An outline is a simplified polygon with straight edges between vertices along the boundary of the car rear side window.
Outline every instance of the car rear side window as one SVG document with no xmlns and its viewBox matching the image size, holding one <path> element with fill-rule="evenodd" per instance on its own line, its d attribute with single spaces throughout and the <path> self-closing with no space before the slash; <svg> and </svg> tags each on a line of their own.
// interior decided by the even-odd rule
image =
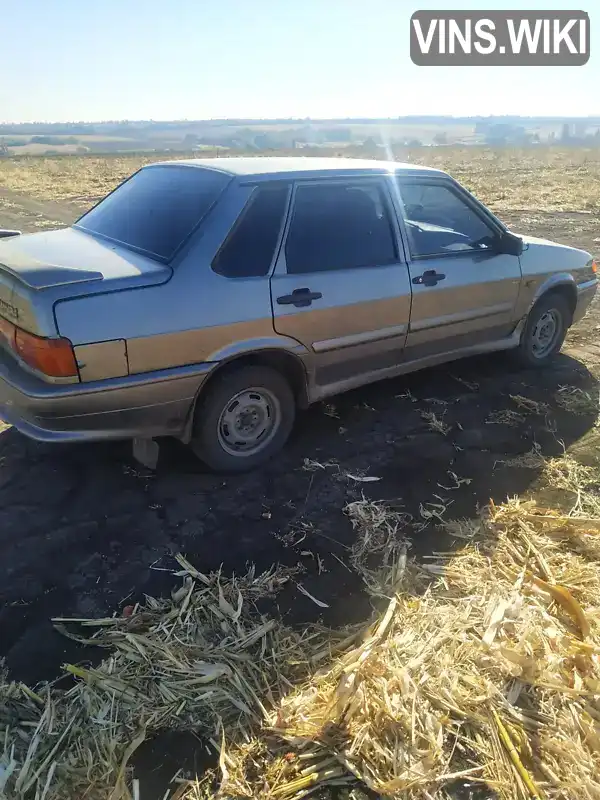
<svg viewBox="0 0 600 800">
<path fill-rule="evenodd" d="M 393 263 L 398 259 L 389 211 L 380 182 L 354 180 L 308 185 L 299 185 L 296 190 L 293 213 L 285 249 L 287 273 L 305 273 L 375 266 Z"/>
<path fill-rule="evenodd" d="M 213 170 L 190 166 L 176 165 L 163 165 L 142 169 L 121 185 L 76 223 L 77 227 L 108 238 L 133 249 L 142 251 L 163 260 L 170 260 L 206 214 L 231 179 L 229 175 Z"/>
<path fill-rule="evenodd" d="M 290 186 L 283 184 L 256 188 L 249 201 L 218 254 L 213 261 L 212 267 L 215 272 L 230 278 L 255 277 L 267 275 L 270 269 L 280 232 Z"/>
</svg>

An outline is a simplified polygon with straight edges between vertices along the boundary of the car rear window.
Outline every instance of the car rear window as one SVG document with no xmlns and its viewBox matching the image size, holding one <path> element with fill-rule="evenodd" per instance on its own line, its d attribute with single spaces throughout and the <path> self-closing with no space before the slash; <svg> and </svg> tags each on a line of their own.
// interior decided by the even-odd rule
<svg viewBox="0 0 600 800">
<path fill-rule="evenodd" d="M 217 171 L 197 167 L 178 165 L 166 165 L 142 169 L 121 185 L 75 224 L 79 228 L 108 238 L 133 249 L 140 250 L 164 260 L 170 260 L 208 211 L 231 178 L 227 175 Z"/>
</svg>

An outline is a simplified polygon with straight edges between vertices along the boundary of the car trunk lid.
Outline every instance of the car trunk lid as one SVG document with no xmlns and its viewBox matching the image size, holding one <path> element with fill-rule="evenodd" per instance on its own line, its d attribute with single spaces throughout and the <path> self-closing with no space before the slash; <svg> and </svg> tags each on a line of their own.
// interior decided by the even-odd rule
<svg viewBox="0 0 600 800">
<path fill-rule="evenodd" d="M 52 292 L 53 299 L 82 293 L 89 294 L 136 286 L 152 285 L 165 282 L 172 275 L 170 267 L 141 254 L 130 251 L 112 242 L 105 241 L 88 233 L 72 228 L 17 236 L 0 240 L 0 315 L 22 328 L 36 333 L 40 332 L 40 321 L 34 312 L 35 298 L 40 292 Z"/>
<path fill-rule="evenodd" d="M 164 277 L 165 272 L 171 273 L 168 267 L 152 259 L 124 248 L 112 242 L 102 240 L 74 227 L 46 232 L 17 236 L 0 241 L 0 269 L 10 273 L 21 282 L 34 289 L 41 289 L 68 284 L 135 277 L 153 278 L 157 275 Z"/>
</svg>

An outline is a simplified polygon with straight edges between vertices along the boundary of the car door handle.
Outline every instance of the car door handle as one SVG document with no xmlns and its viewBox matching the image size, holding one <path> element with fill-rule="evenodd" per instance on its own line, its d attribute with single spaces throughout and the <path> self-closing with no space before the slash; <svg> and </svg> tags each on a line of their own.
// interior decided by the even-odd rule
<svg viewBox="0 0 600 800">
<path fill-rule="evenodd" d="M 412 279 L 412 283 L 418 285 L 423 285 L 427 287 L 435 286 L 439 281 L 445 280 L 446 276 L 445 274 L 438 273 L 434 270 L 426 270 L 423 274 Z"/>
<path fill-rule="evenodd" d="M 295 290 L 290 294 L 281 296 L 277 298 L 277 303 L 281 305 L 293 305 L 297 307 L 305 307 L 311 305 L 313 300 L 317 300 L 322 298 L 322 292 L 313 292 L 308 288 L 300 288 Z"/>
</svg>

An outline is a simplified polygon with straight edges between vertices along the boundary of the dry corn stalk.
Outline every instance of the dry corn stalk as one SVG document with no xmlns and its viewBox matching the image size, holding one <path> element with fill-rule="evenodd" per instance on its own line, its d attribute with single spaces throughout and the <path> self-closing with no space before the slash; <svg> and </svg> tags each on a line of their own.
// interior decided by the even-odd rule
<svg viewBox="0 0 600 800">
<path fill-rule="evenodd" d="M 67 692 L 45 687 L 36 692 L 6 680 L 0 682 L 0 798 L 50 800 L 84 796 L 89 800 L 130 800 L 137 790 L 129 764 L 142 737 L 171 727 L 201 732 L 219 753 L 219 771 L 202 781 L 182 781 L 176 790 L 177 799 L 253 797 L 269 800 L 296 800 L 332 786 L 358 781 L 384 796 L 412 799 L 445 796 L 446 787 L 459 778 L 488 785 L 498 797 L 596 800 L 600 795 L 600 572 L 598 568 L 600 513 L 591 472 L 567 457 L 544 463 L 544 477 L 574 500 L 565 512 L 516 501 L 486 509 L 478 523 L 455 522 L 448 531 L 468 542 L 461 551 L 433 559 L 429 570 L 408 557 L 402 533 L 412 522 L 405 516 L 363 499 L 346 509 L 358 533 L 351 562 L 382 611 L 360 631 L 288 630 L 277 620 L 258 617 L 252 601 L 284 585 L 293 574 L 282 570 L 236 580 L 201 573 L 181 558 L 183 585 L 168 601 L 149 598 L 131 617 L 87 622 L 97 630 L 92 639 L 113 652 L 96 670 L 69 666 L 77 684 Z"/>
</svg>

